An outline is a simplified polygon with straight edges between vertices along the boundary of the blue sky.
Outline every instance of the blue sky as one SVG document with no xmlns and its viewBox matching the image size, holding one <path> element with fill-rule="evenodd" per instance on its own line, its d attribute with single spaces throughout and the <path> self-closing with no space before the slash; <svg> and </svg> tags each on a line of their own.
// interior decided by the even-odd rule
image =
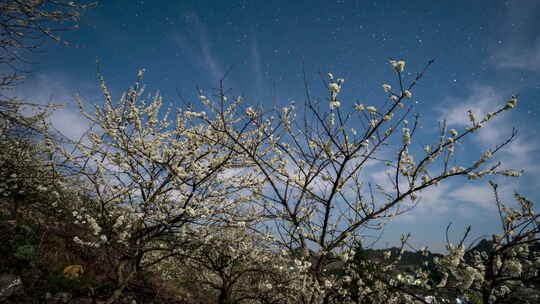
<svg viewBox="0 0 540 304">
<path fill-rule="evenodd" d="M 520 134 L 512 146 L 497 154 L 504 168 L 526 168 L 526 173 L 520 179 L 500 178 L 502 197 L 506 202 L 513 203 L 512 194 L 514 189 L 534 201 L 539 201 L 540 197 L 535 188 L 540 177 L 540 142 L 538 138 L 540 85 L 540 2 L 533 0 L 511 1 L 256 1 L 242 0 L 220 1 L 146 1 L 118 0 L 103 3 L 84 14 L 80 30 L 63 34 L 65 39 L 81 47 L 67 48 L 51 43 L 47 44 L 43 52 L 27 56 L 41 64 L 28 66 L 34 72 L 15 93 L 29 101 L 45 103 L 49 100 L 68 105 L 52 117 L 53 124 L 65 134 L 73 138 L 82 134 L 88 124 L 78 113 L 73 96 L 77 92 L 89 103 L 102 103 L 96 75 L 96 57 L 100 60 L 101 71 L 115 99 L 132 84 L 139 69 L 146 68 L 144 80 L 148 92 L 161 91 L 166 103 L 180 105 L 178 96 L 195 101 L 197 85 L 209 92 L 229 67 L 234 66 L 224 83 L 236 95 L 243 94 L 246 104 L 285 105 L 292 100 L 302 103 L 304 99 L 302 72 L 303 62 L 314 95 L 321 101 L 328 95 L 318 73 L 330 73 L 346 79 L 340 97 L 343 107 L 352 107 L 355 101 L 377 106 L 385 102 L 381 83 L 396 84 L 395 75 L 387 63 L 389 56 L 407 61 L 405 78 L 410 79 L 431 59 L 437 59 L 413 92 L 414 111 L 422 114 L 421 127 L 413 142 L 419 156 L 422 146 L 437 139 L 437 121 L 446 118 L 452 127 L 462 130 L 467 126 L 466 110 L 470 109 L 478 115 L 494 110 L 514 94 L 519 94 L 519 103 L 516 109 L 496 119 L 457 148 L 457 164 L 468 164 L 510 135 L 512 127 L 518 128 Z M 472 225 L 472 238 L 489 235 L 500 228 L 492 193 L 486 179 L 474 183 L 458 176 L 424 193 L 418 208 L 388 225 L 377 247 L 396 246 L 401 233 L 412 232 L 412 245 L 443 252 L 445 227 L 452 220 L 454 241 L 459 238 L 466 225 Z M 381 167 L 374 166 L 366 171 L 366 179 L 383 183 L 384 176 Z"/>
</svg>

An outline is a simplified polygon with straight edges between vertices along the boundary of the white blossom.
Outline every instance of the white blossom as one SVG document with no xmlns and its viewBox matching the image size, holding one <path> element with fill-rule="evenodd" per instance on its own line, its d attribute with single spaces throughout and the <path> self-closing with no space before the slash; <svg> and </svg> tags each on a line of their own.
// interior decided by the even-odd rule
<svg viewBox="0 0 540 304">
<path fill-rule="evenodd" d="M 371 113 L 376 113 L 377 109 L 373 106 L 369 106 L 365 108 L 367 109 L 367 111 Z"/>
<path fill-rule="evenodd" d="M 337 84 L 337 83 L 333 82 L 328 85 L 329 90 L 332 92 L 338 93 L 339 92 L 341 87 Z"/>
<path fill-rule="evenodd" d="M 331 102 L 330 103 L 330 109 L 333 110 L 340 107 L 340 102 L 338 101 L 333 101 Z"/>
<path fill-rule="evenodd" d="M 408 90 L 406 90 L 403 92 L 403 96 L 406 98 L 410 98 L 412 97 L 412 93 Z"/>
</svg>

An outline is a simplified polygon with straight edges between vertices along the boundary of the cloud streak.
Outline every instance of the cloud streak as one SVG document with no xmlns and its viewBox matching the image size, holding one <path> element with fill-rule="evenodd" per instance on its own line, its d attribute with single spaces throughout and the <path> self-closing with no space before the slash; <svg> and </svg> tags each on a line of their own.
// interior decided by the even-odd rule
<svg viewBox="0 0 540 304">
<path fill-rule="evenodd" d="M 540 33 L 537 28 L 540 28 L 540 2 L 535 0 L 524 0 L 517 3 L 511 3 L 506 11 L 506 15 L 501 23 L 497 23 L 499 27 L 500 37 L 505 37 L 505 41 L 501 40 L 500 43 L 494 51 L 494 55 L 493 59 L 497 67 L 503 68 L 533 71 L 540 72 Z"/>
<path fill-rule="evenodd" d="M 75 105 L 74 100 L 75 86 L 71 84 L 68 78 L 61 74 L 55 73 L 50 74 L 35 74 L 35 80 L 26 82 L 17 87 L 13 95 L 19 97 L 27 102 L 41 104 L 45 105 L 49 103 L 56 104 L 61 104 L 65 106 L 53 112 L 49 119 L 53 127 L 72 140 L 79 140 L 82 135 L 90 126 L 89 122 L 79 113 L 78 109 Z M 30 110 L 24 114 L 31 114 Z"/>
<path fill-rule="evenodd" d="M 471 123 L 466 113 L 470 109 L 475 115 L 479 119 L 483 118 L 486 113 L 494 111 L 499 108 L 504 104 L 503 93 L 497 92 L 492 86 L 485 86 L 477 85 L 470 88 L 470 94 L 464 98 L 460 99 L 453 97 L 446 97 L 445 104 L 454 104 L 452 109 L 448 111 L 441 106 L 435 111 L 439 112 L 439 120 L 446 119 L 448 126 L 463 128 L 469 127 Z M 537 177 L 540 177 L 540 167 L 534 159 L 534 152 L 540 150 L 540 144 L 536 141 L 528 141 L 523 139 L 527 134 L 527 129 L 525 129 L 524 134 L 516 138 L 513 142 L 502 149 L 496 159 L 500 160 L 505 168 L 510 168 L 519 170 L 527 167 L 527 171 Z M 492 119 L 472 136 L 473 141 L 480 145 L 481 150 L 491 149 L 508 137 L 512 128 L 519 124 L 512 116 L 517 114 L 505 112 Z"/>
<path fill-rule="evenodd" d="M 490 186 L 483 183 L 480 185 L 465 185 L 456 189 L 453 191 L 449 192 L 448 196 L 453 199 L 463 202 L 465 202 L 467 207 L 472 206 L 492 213 L 496 211 L 496 206 L 494 203 L 494 197 L 493 192 Z"/>
<path fill-rule="evenodd" d="M 252 33 L 251 38 L 251 44 L 250 49 L 251 53 L 252 71 L 254 75 L 255 79 L 256 92 L 255 93 L 256 99 L 259 99 L 263 92 L 263 79 L 262 75 L 263 71 L 262 62 L 255 33 Z"/>
<path fill-rule="evenodd" d="M 178 32 L 173 32 L 172 37 L 178 48 L 185 52 L 190 62 L 195 63 L 196 66 L 209 72 L 211 76 L 211 80 L 216 84 L 224 75 L 224 70 L 217 57 L 212 50 L 212 46 L 210 42 L 209 35 L 205 24 L 201 20 L 199 16 L 193 11 L 189 11 L 184 14 L 184 18 L 187 29 L 184 33 Z M 194 33 L 195 37 L 189 37 L 188 32 Z"/>
<path fill-rule="evenodd" d="M 504 96 L 501 92 L 497 92 L 493 87 L 482 85 L 471 86 L 469 95 L 464 98 L 459 98 L 451 96 L 446 98 L 443 103 L 444 105 L 453 104 L 452 108 L 448 111 L 446 107 L 440 106 L 436 110 L 439 114 L 438 120 L 442 120 L 446 119 L 447 125 L 462 128 L 470 127 L 471 123 L 466 112 L 469 110 L 479 119 L 483 118 L 488 112 L 491 112 L 500 107 L 504 101 L 500 96 Z M 500 128 L 502 117 L 496 117 L 475 133 L 475 139 L 481 144 L 485 145 L 495 143 L 500 137 Z"/>
<path fill-rule="evenodd" d="M 527 70 L 536 72 L 540 71 L 540 37 L 536 39 L 533 45 L 528 45 L 512 44 L 506 47 L 495 53 L 495 59 L 499 68 L 506 68 L 523 70 Z"/>
</svg>

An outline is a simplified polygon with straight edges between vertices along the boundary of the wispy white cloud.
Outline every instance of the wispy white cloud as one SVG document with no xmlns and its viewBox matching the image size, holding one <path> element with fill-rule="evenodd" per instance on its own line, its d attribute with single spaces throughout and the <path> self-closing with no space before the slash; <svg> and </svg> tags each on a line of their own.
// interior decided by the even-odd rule
<svg viewBox="0 0 540 304">
<path fill-rule="evenodd" d="M 526 175 L 533 180 L 540 178 L 540 165 L 537 160 L 537 157 L 540 150 L 540 143 L 537 141 L 528 141 L 520 137 L 509 146 L 505 147 L 503 157 L 501 160 L 505 167 L 510 169 L 519 170 L 524 169 Z"/>
<path fill-rule="evenodd" d="M 505 96 L 504 92 L 497 92 L 492 86 L 485 86 L 477 85 L 470 88 L 470 92 L 465 98 L 449 97 L 446 98 L 444 104 L 452 104 L 451 110 L 447 110 L 440 106 L 436 111 L 439 112 L 439 120 L 446 119 L 449 126 L 463 129 L 472 125 L 467 115 L 467 111 L 471 110 L 475 115 L 479 119 L 483 118 L 486 113 L 494 111 L 502 106 L 505 102 Z M 501 161 L 505 168 L 521 169 L 526 167 L 528 172 L 540 176 L 540 166 L 535 160 L 534 153 L 540 149 L 540 142 L 536 141 L 524 140 L 528 135 L 528 129 L 518 128 L 520 132 L 513 142 L 503 148 L 497 155 L 497 159 Z M 495 117 L 487 123 L 479 130 L 472 135 L 472 140 L 478 144 L 481 150 L 490 149 L 501 143 L 510 136 L 513 127 L 524 127 L 520 123 L 513 118 L 516 114 L 505 112 Z"/>
<path fill-rule="evenodd" d="M 433 186 L 421 192 L 417 193 L 419 201 L 417 205 L 411 210 L 395 218 L 396 223 L 414 223 L 427 216 L 443 216 L 449 212 L 453 207 L 453 202 L 448 198 L 447 194 L 451 186 L 448 181 L 437 186 Z M 406 203 L 411 207 L 412 203 Z"/>
<path fill-rule="evenodd" d="M 448 198 L 446 194 L 451 186 L 449 181 L 446 181 L 437 186 L 433 186 L 416 193 L 419 200 L 417 205 L 411 210 L 395 218 L 396 223 L 410 223 L 428 215 L 432 216 L 433 215 L 440 216 L 446 214 L 451 209 L 452 203 Z M 371 170 L 369 176 L 369 180 L 384 187 L 387 192 L 394 193 L 396 192 L 383 167 L 375 170 Z M 399 203 L 401 211 L 408 209 L 415 204 L 408 198 Z M 408 184 L 403 179 L 400 183 L 400 190 L 408 190 Z M 395 171 L 391 171 L 391 176 L 393 175 Z"/>
<path fill-rule="evenodd" d="M 490 186 L 486 184 L 482 183 L 481 185 L 473 185 L 467 184 L 463 186 L 459 187 L 452 191 L 448 192 L 448 197 L 465 203 L 468 205 L 474 206 L 481 209 L 485 211 L 494 212 L 496 211 L 496 206 L 494 202 L 494 197 L 493 192 Z"/>
<path fill-rule="evenodd" d="M 79 112 L 78 108 L 75 103 L 75 93 L 77 93 L 76 87 L 82 87 L 79 85 L 77 86 L 72 83 L 67 76 L 56 73 L 50 73 L 46 74 L 36 74 L 34 78 L 18 86 L 14 92 L 14 96 L 17 96 L 27 102 L 41 104 L 62 104 L 64 107 L 53 112 L 50 118 L 51 125 L 68 138 L 74 140 L 78 140 L 89 127 L 89 122 Z M 32 111 L 26 112 L 29 115 Z"/>
<path fill-rule="evenodd" d="M 500 38 L 501 36 L 506 38 L 500 41 L 494 49 L 492 58 L 498 68 L 507 68 L 540 72 L 540 33 L 538 29 L 540 26 L 540 2 L 536 0 L 523 0 L 518 2 L 510 3 L 507 7 L 504 18 L 497 23 Z"/>
<path fill-rule="evenodd" d="M 540 143 L 523 122 L 515 119 L 519 113 L 510 112 L 503 113 L 489 121 L 485 126 L 471 136 L 472 142 L 477 143 L 478 147 L 468 146 L 466 151 L 472 151 L 464 157 L 479 155 L 488 149 L 492 149 L 508 138 L 513 127 L 517 127 L 519 131 L 518 136 L 509 144 L 504 147 L 496 154 L 494 160 L 503 163 L 499 169 L 513 169 L 518 170 L 525 169 L 525 176 L 519 179 L 497 176 L 489 177 L 500 184 L 501 198 L 507 204 L 514 205 L 515 201 L 512 196 L 514 189 L 526 195 L 528 191 L 525 181 L 540 179 L 540 165 L 536 160 L 540 147 Z M 446 118 L 449 125 L 458 129 L 467 127 L 471 125 L 466 113 L 470 109 L 479 118 L 484 117 L 485 113 L 494 111 L 502 105 L 505 101 L 503 92 L 497 92 L 493 87 L 476 85 L 470 88 L 469 94 L 463 98 L 449 97 L 445 100 L 447 104 L 453 104 L 452 109 L 446 112 L 442 107 L 438 109 L 440 120 Z M 494 212 L 496 207 L 492 190 L 485 179 L 481 186 L 473 185 L 466 183 L 450 192 L 448 197 L 463 202 L 456 211 L 461 214 L 473 210 L 485 210 L 489 212 Z M 479 148 L 478 154 L 474 154 L 475 148 Z"/>
<path fill-rule="evenodd" d="M 497 92 L 492 86 L 478 85 L 470 87 L 470 93 L 464 98 L 460 98 L 452 96 L 445 98 L 441 106 L 436 109 L 439 114 L 438 120 L 443 121 L 445 118 L 448 126 L 464 128 L 470 127 L 471 123 L 467 114 L 469 109 L 479 119 L 483 118 L 488 112 L 492 112 L 504 104 L 503 96 L 504 92 Z M 496 117 L 473 135 L 477 141 L 482 144 L 491 144 L 496 142 L 500 139 L 501 127 L 501 117 Z M 447 109 L 447 105 L 451 105 L 450 110 Z M 502 121 L 503 124 L 507 121 Z"/>
<path fill-rule="evenodd" d="M 255 84 L 257 92 L 256 92 L 255 96 L 260 96 L 263 92 L 263 72 L 262 61 L 256 36 L 254 32 L 251 35 L 251 45 L 250 47 L 251 51 L 252 71 L 254 75 L 255 79 Z"/>
<path fill-rule="evenodd" d="M 497 66 L 501 68 L 508 68 L 524 70 L 536 71 L 540 71 L 540 36 L 534 44 L 529 46 L 525 46 L 517 44 L 511 44 L 508 46 L 503 48 L 495 53 L 495 58 Z"/>
<path fill-rule="evenodd" d="M 184 19 L 189 31 L 181 32 L 174 32 L 172 35 L 172 39 L 176 44 L 188 57 L 190 62 L 194 63 L 198 67 L 208 71 L 212 77 L 211 79 L 214 83 L 220 80 L 224 75 L 224 68 L 213 51 L 211 41 L 205 24 L 201 20 L 197 13 L 193 11 L 189 11 L 184 14 Z M 191 37 L 188 33 L 193 33 L 197 37 Z"/>
</svg>

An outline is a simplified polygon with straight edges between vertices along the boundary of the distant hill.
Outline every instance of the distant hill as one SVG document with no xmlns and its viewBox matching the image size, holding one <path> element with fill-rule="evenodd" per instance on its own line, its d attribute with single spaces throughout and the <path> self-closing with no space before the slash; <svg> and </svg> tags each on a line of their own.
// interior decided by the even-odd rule
<svg viewBox="0 0 540 304">
<path fill-rule="evenodd" d="M 425 262 L 432 263 L 435 257 L 443 257 L 443 254 L 433 253 L 427 250 L 427 256 L 422 255 L 420 252 L 404 251 L 401 260 L 396 264 L 401 265 L 421 265 Z M 378 260 L 384 260 L 384 252 L 390 250 L 392 257 L 396 257 L 399 253 L 400 249 L 395 247 L 385 249 L 365 249 L 364 251 L 367 257 Z"/>
<path fill-rule="evenodd" d="M 420 266 L 425 262 L 432 263 L 435 257 L 441 258 L 445 255 L 427 251 L 427 256 L 422 255 L 422 253 L 418 252 L 404 251 L 402 258 L 397 264 L 400 265 L 409 265 Z M 466 262 L 470 262 L 473 256 L 473 253 L 479 251 L 491 252 L 493 249 L 493 241 L 483 239 L 475 246 L 469 250 L 465 253 L 464 258 Z M 390 250 L 393 257 L 398 255 L 399 251 L 399 248 L 393 247 L 392 248 L 382 249 L 364 249 L 363 251 L 366 256 L 372 259 L 379 260 L 383 260 L 383 252 Z M 540 243 L 536 243 L 529 246 L 529 250 L 532 252 L 540 252 Z"/>
<path fill-rule="evenodd" d="M 493 241 L 482 239 L 477 245 L 468 251 L 466 253 L 464 257 L 465 261 L 469 263 L 470 262 L 472 261 L 473 253 L 479 251 L 484 251 L 488 253 L 492 252 L 493 250 Z M 540 243 L 536 243 L 531 245 L 529 245 L 529 251 L 532 252 L 540 252 Z"/>
<path fill-rule="evenodd" d="M 436 273 L 434 265 L 434 258 L 441 258 L 445 256 L 443 254 L 435 253 L 428 251 L 426 256 L 419 252 L 404 251 L 401 260 L 396 263 L 396 271 L 402 273 L 411 273 L 420 267 Z M 390 247 L 392 248 L 380 249 L 362 249 L 361 252 L 363 256 L 369 260 L 379 262 L 384 261 L 384 252 L 390 250 L 392 258 L 398 256 L 400 249 L 396 247 Z M 493 242 L 487 239 L 483 239 L 475 246 L 464 254 L 464 259 L 467 264 L 472 264 L 473 253 L 479 251 L 491 252 L 493 249 Z M 338 270 L 342 267 L 343 263 L 338 257 L 332 257 L 333 262 L 330 263 L 329 268 Z M 530 251 L 540 252 L 540 243 L 536 243 L 528 247 Z M 309 254 L 311 257 L 311 262 L 315 263 L 315 252 L 309 249 Z M 298 249 L 295 253 L 298 257 L 302 256 L 302 250 Z M 427 266 L 425 266 L 425 262 L 427 262 Z"/>
<path fill-rule="evenodd" d="M 427 269 L 433 270 L 433 262 L 435 257 L 442 258 L 444 255 L 427 251 L 427 256 L 422 255 L 420 252 L 404 251 L 401 260 L 397 262 L 398 271 L 411 272 L 424 265 L 424 261 L 428 263 Z M 469 264 L 472 263 L 473 253 L 479 251 L 491 252 L 493 249 L 493 242 L 483 238 L 476 246 L 466 252 L 464 256 L 465 262 Z M 393 258 L 398 255 L 400 249 L 395 247 L 384 249 L 365 249 L 362 251 L 367 258 L 376 261 L 382 261 L 384 258 L 383 252 L 390 250 Z M 529 251 L 540 252 L 540 243 L 536 243 L 529 246 Z"/>
</svg>

